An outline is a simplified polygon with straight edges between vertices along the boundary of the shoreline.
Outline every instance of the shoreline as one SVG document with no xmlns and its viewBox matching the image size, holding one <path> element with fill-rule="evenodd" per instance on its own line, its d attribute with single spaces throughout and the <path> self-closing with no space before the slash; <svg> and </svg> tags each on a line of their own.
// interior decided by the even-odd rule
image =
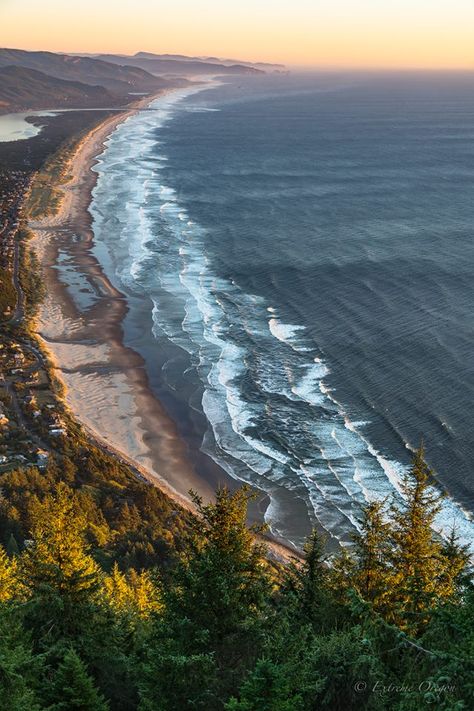
<svg viewBox="0 0 474 711">
<path fill-rule="evenodd" d="M 83 137 L 65 164 L 65 171 L 72 179 L 58 187 L 63 194 L 57 214 L 29 221 L 29 227 L 35 235 L 34 245 L 45 276 L 47 295 L 36 320 L 36 332 L 59 379 L 65 387 L 65 403 L 92 439 L 133 468 L 137 475 L 145 478 L 185 508 L 194 510 L 188 494 L 190 488 L 195 490 L 206 500 L 211 500 L 218 485 L 224 484 L 236 489 L 240 484 L 212 463 L 207 477 L 197 471 L 188 445 L 150 387 L 143 357 L 123 343 L 123 321 L 128 310 L 127 297 L 112 285 L 92 251 L 94 238 L 89 207 L 98 175 L 92 169 L 97 163 L 107 140 L 118 125 L 152 102 L 174 90 L 166 90 L 152 97 L 147 97 L 117 116 L 108 117 Z M 278 558 L 298 555 L 294 547 L 265 534 L 264 540 Z M 251 518 L 261 524 L 269 501 L 263 493 L 257 505 L 252 507 Z M 85 308 L 78 307 L 78 296 L 87 302 Z M 76 293 L 71 294 L 71 281 Z"/>
<path fill-rule="evenodd" d="M 35 234 L 34 245 L 45 275 L 47 295 L 37 318 L 37 332 L 66 391 L 66 403 L 80 423 L 91 433 L 125 458 L 132 455 L 137 464 L 148 470 L 149 477 L 172 490 L 174 486 L 159 473 L 162 467 L 179 469 L 181 478 L 185 477 L 187 489 L 198 484 L 174 425 L 149 389 L 142 357 L 122 344 L 122 322 L 127 310 L 127 298 L 112 285 L 103 272 L 101 266 L 90 251 L 93 245 L 92 218 L 88 210 L 98 175 L 92 170 L 104 148 L 106 140 L 119 125 L 152 101 L 167 94 L 168 90 L 142 100 L 133 107 L 100 123 L 82 138 L 65 166 L 65 171 L 72 177 L 66 184 L 58 186 L 63 194 L 57 214 L 29 221 L 29 227 Z M 58 257 L 68 252 L 72 254 L 78 270 L 84 270 L 96 301 L 85 322 L 84 316 L 77 307 L 57 268 Z M 112 438 L 106 425 L 103 435 L 98 424 L 108 425 L 104 405 L 117 408 L 120 402 L 127 416 L 126 426 L 119 429 L 116 437 Z M 144 438 L 153 428 L 161 434 L 158 444 L 145 443 Z M 86 397 L 92 399 L 98 417 L 85 404 Z M 97 369 L 97 378 L 92 377 L 92 365 Z M 98 404 L 95 398 L 104 394 L 103 401 Z M 81 385 L 81 373 L 85 375 L 85 384 Z M 183 494 L 177 490 L 175 494 L 182 500 Z M 210 497 L 213 493 L 209 490 L 202 493 Z"/>
</svg>

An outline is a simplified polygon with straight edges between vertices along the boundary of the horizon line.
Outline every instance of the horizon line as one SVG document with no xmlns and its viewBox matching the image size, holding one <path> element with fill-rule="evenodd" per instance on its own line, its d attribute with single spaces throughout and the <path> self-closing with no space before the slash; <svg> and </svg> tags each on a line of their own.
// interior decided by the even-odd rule
<svg viewBox="0 0 474 711">
<path fill-rule="evenodd" d="M 276 59 L 247 59 L 221 56 L 216 54 L 186 54 L 176 51 L 157 51 L 140 49 L 133 53 L 117 51 L 100 51 L 88 52 L 81 50 L 56 50 L 52 49 L 3 46 L 0 49 L 11 50 L 17 50 L 29 52 L 48 52 L 53 54 L 88 55 L 114 55 L 133 58 L 137 54 L 142 52 L 159 56 L 166 55 L 177 55 L 203 61 L 215 59 L 222 61 L 231 61 L 237 63 L 243 63 L 280 65 L 288 69 L 297 69 L 307 71 L 350 71 L 401 72 L 405 71 L 410 72 L 414 71 L 425 72 L 474 72 L 474 65 L 402 65 L 348 64 L 294 63 Z"/>
</svg>

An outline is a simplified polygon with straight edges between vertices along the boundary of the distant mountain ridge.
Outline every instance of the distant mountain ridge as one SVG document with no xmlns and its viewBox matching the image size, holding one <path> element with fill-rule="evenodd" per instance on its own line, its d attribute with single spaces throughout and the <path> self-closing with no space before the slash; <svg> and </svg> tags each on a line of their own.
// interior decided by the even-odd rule
<svg viewBox="0 0 474 711">
<path fill-rule="evenodd" d="M 79 56 L 40 51 L 30 52 L 22 49 L 0 49 L 0 67 L 14 65 L 39 71 L 62 80 L 80 81 L 85 84 L 100 85 L 117 94 L 126 94 L 131 91 L 151 91 L 161 88 L 157 78 L 138 67 L 112 64 L 102 60 Z"/>
<path fill-rule="evenodd" d="M 130 102 L 135 94 L 154 94 L 165 88 L 188 85 L 184 78 L 172 80 L 151 74 L 138 67 L 116 64 L 94 58 L 40 51 L 31 52 L 17 49 L 0 48 L 0 112 L 29 109 L 76 107 L 81 108 L 85 107 L 94 108 L 124 105 Z"/>
<path fill-rule="evenodd" d="M 14 110 L 25 108 L 50 109 L 55 108 L 80 107 L 113 106 L 120 103 L 119 98 L 100 86 L 87 85 L 79 82 L 57 79 L 36 70 L 15 66 L 0 67 L 0 106 L 5 109 Z"/>
<path fill-rule="evenodd" d="M 136 58 L 153 59 L 189 61 L 195 61 L 218 64 L 223 66 L 236 65 L 247 67 L 252 67 L 266 71 L 282 71 L 286 69 L 285 65 L 276 63 L 260 62 L 254 62 L 225 58 L 221 58 L 213 56 L 191 56 L 176 54 L 159 54 L 141 51 L 132 56 Z"/>
<path fill-rule="evenodd" d="M 247 64 L 225 64 L 217 62 L 209 62 L 192 58 L 172 58 L 140 52 L 133 56 L 110 54 L 93 55 L 98 59 L 123 66 L 138 67 L 151 74 L 158 75 L 167 74 L 176 75 L 235 74 L 253 74 L 257 75 L 265 73 L 263 70 Z"/>
<path fill-rule="evenodd" d="M 91 55 L 87 54 L 68 54 L 7 48 L 0 48 L 0 112 L 20 110 L 51 108 L 95 108 L 127 105 L 137 94 L 154 94 L 167 87 L 185 86 L 189 83 L 186 77 L 205 75 L 261 75 L 268 71 L 282 71 L 283 65 L 261 64 L 249 62 L 236 62 L 228 59 L 193 57 L 176 54 L 155 54 L 147 52 L 138 52 L 133 56 L 114 54 Z"/>
</svg>

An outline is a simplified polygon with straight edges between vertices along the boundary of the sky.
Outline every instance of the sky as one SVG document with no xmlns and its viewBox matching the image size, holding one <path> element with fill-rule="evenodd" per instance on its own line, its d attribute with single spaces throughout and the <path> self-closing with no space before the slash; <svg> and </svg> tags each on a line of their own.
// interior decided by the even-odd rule
<svg viewBox="0 0 474 711">
<path fill-rule="evenodd" d="M 370 68 L 474 68 L 474 0 L 0 0 L 0 46 L 68 52 L 113 52 L 131 54 L 140 51 L 228 57 L 259 61 L 273 61 L 295 66 Z"/>
</svg>

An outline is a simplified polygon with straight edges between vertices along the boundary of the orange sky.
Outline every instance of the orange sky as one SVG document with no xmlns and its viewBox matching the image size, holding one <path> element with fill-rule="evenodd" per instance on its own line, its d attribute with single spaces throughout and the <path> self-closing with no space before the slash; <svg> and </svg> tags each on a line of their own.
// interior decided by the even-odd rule
<svg viewBox="0 0 474 711">
<path fill-rule="evenodd" d="M 139 50 L 204 55 L 212 55 L 325 67 L 371 67 L 474 68 L 474 0 L 219 0 L 0 0 L 0 46 L 58 51 L 134 53 Z"/>
</svg>

